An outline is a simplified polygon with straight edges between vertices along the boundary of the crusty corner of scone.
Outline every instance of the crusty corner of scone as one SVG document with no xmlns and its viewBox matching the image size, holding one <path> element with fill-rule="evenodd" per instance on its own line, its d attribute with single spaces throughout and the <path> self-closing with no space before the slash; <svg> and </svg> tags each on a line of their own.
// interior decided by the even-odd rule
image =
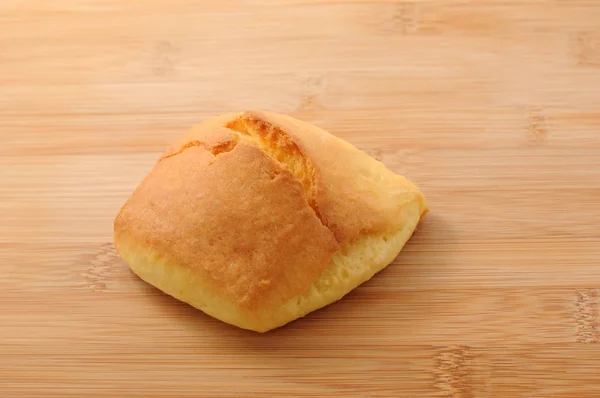
<svg viewBox="0 0 600 398">
<path fill-rule="evenodd" d="M 414 184 L 348 143 L 313 125 L 287 116 L 261 111 L 226 114 L 201 123 L 171 145 L 121 209 L 115 221 L 115 245 L 131 269 L 148 283 L 222 321 L 247 329 L 262 332 L 281 326 L 339 299 L 393 261 L 428 210 L 423 194 Z"/>
</svg>

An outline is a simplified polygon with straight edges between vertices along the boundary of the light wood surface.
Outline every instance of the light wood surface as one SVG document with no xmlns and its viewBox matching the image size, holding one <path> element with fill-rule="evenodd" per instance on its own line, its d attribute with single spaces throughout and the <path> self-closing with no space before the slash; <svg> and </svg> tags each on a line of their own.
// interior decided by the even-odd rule
<svg viewBox="0 0 600 398">
<path fill-rule="evenodd" d="M 174 396 L 385 397 L 600 397 L 600 309 L 600 2 L 592 0 L 454 1 L 392 1 L 258 0 L 234 1 L 2 0 L 0 8 L 0 397 L 170 397 Z M 232 328 L 164 295 L 137 279 L 117 256 L 110 241 L 115 213 L 167 144 L 193 124 L 224 111 L 268 108 L 314 122 L 358 146 L 417 183 L 428 196 L 431 209 L 421 228 L 392 265 L 339 302 L 274 332 L 261 335 Z"/>
</svg>

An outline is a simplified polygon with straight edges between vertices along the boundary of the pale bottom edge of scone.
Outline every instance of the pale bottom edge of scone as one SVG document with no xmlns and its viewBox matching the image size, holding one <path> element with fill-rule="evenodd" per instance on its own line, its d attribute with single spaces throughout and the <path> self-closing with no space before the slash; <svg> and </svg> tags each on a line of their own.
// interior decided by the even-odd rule
<svg viewBox="0 0 600 398">
<path fill-rule="evenodd" d="M 277 308 L 265 308 L 257 312 L 242 309 L 212 291 L 189 269 L 172 262 L 159 253 L 124 237 L 115 237 L 116 246 L 122 257 L 135 274 L 143 280 L 175 298 L 188 304 L 215 318 L 238 327 L 259 332 L 265 332 L 284 325 L 309 313 L 335 302 L 380 271 L 393 261 L 413 234 L 422 216 L 422 207 L 417 200 L 404 205 L 403 215 L 406 222 L 402 229 L 394 233 L 363 236 L 333 254 L 329 263 L 322 275 L 314 281 L 306 292 L 291 299 Z"/>
</svg>

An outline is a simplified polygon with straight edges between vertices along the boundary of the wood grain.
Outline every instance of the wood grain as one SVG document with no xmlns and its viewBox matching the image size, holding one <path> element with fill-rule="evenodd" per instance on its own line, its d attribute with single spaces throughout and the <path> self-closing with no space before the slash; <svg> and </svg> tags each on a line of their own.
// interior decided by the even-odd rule
<svg viewBox="0 0 600 398">
<path fill-rule="evenodd" d="M 74 0 L 41 1 L 7 0 L 0 3 L 0 374 L 0 397 L 169 397 L 173 396 L 388 397 L 600 397 L 600 60 L 600 2 L 586 0 L 462 1 L 289 0 L 164 1 Z M 428 196 L 432 211 L 395 263 L 341 301 L 271 333 L 258 335 L 229 327 L 166 296 L 137 279 L 116 255 L 111 241 L 113 216 L 168 143 L 196 122 L 220 112 L 259 107 L 289 114 L 321 125 L 416 181 Z"/>
</svg>

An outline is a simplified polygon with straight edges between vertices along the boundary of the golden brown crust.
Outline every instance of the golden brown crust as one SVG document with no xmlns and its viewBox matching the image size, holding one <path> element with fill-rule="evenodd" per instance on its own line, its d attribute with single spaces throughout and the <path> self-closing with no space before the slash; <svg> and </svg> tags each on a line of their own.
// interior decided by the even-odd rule
<svg viewBox="0 0 600 398">
<path fill-rule="evenodd" d="M 201 288 L 212 289 L 238 305 L 250 309 L 263 305 L 275 306 L 304 291 L 322 272 L 337 245 L 330 231 L 321 224 L 304 199 L 301 185 L 291 173 L 272 160 L 256 147 L 240 142 L 228 152 L 222 152 L 216 156 L 202 146 L 191 146 L 173 156 L 163 157 L 126 203 L 115 222 L 116 239 L 125 236 L 166 255 L 173 262 L 192 269 L 207 284 Z"/>
<path fill-rule="evenodd" d="M 343 245 L 371 234 L 394 234 L 412 221 L 402 214 L 405 205 L 417 201 L 425 212 L 424 198 L 417 187 L 348 143 L 311 124 L 286 116 L 263 111 L 225 114 L 208 120 L 196 126 L 173 143 L 122 208 L 115 221 L 115 245 L 134 242 L 164 256 L 164 263 L 190 270 L 192 280 L 204 282 L 197 289 L 206 289 L 250 314 L 275 308 L 304 293 L 323 272 L 333 254 Z"/>
<path fill-rule="evenodd" d="M 316 126 L 288 116 L 264 111 L 248 111 L 238 117 L 258 135 L 275 137 L 283 135 L 293 142 L 303 157 L 308 160 L 312 169 L 312 186 L 308 193 L 308 199 L 322 221 L 334 234 L 339 243 L 351 241 L 363 233 L 389 232 L 401 228 L 398 224 L 401 220 L 397 215 L 400 207 L 406 200 L 408 192 L 418 192 L 417 188 L 406 179 L 393 173 L 382 164 L 353 146 Z"/>
</svg>

